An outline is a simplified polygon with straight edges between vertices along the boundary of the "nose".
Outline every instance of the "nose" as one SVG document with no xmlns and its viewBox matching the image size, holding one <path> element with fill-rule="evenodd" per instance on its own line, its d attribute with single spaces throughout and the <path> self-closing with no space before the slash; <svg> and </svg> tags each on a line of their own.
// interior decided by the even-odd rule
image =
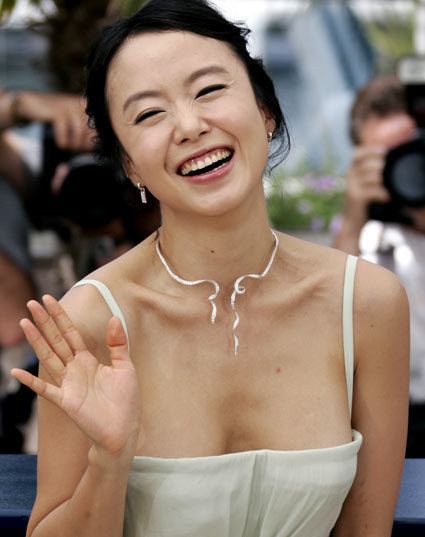
<svg viewBox="0 0 425 537">
<path fill-rule="evenodd" d="M 195 110 L 192 108 L 187 107 L 175 114 L 174 140 L 175 144 L 181 144 L 187 141 L 196 141 L 203 135 L 211 130 L 208 122 Z"/>
</svg>

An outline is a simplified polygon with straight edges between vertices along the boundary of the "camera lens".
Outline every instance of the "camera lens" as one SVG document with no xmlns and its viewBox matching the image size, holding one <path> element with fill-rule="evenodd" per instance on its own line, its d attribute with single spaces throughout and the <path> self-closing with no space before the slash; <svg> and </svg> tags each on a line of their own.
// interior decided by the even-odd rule
<svg viewBox="0 0 425 537">
<path fill-rule="evenodd" d="M 84 229 L 95 229 L 105 225 L 120 215 L 124 186 L 116 180 L 114 170 L 111 164 L 105 161 L 99 163 L 92 154 L 81 154 L 68 161 L 70 169 L 59 191 L 57 200 L 62 214 Z"/>
<path fill-rule="evenodd" d="M 403 205 L 411 207 L 421 207 L 425 206 L 425 140 L 421 139 L 417 139 L 390 150 L 387 156 L 383 174 L 384 178 L 384 184 L 393 199 Z"/>
</svg>

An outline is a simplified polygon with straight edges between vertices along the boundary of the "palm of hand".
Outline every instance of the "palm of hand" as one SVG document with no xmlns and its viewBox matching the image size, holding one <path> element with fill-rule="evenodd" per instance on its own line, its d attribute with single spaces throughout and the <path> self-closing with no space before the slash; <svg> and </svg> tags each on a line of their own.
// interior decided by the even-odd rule
<svg viewBox="0 0 425 537">
<path fill-rule="evenodd" d="M 13 376 L 38 394 L 61 408 L 96 446 L 110 453 L 116 453 L 123 449 L 131 439 L 137 438 L 140 431 L 141 415 L 140 397 L 136 371 L 129 357 L 126 336 L 119 320 L 115 317 L 110 320 L 107 331 L 107 341 L 111 355 L 111 365 L 107 366 L 100 363 L 87 349 L 78 331 L 57 301 L 48 295 L 44 300 L 46 310 L 35 301 L 31 301 L 28 305 L 36 325 L 27 319 L 20 322 L 26 337 L 33 348 L 39 360 L 55 383 L 50 383 L 25 371 L 16 369 L 12 371 Z"/>
<path fill-rule="evenodd" d="M 81 352 L 76 355 L 73 361 L 68 364 L 61 385 L 62 396 L 61 407 L 78 426 L 93 442 L 109 452 L 114 453 L 122 449 L 130 436 L 137 434 L 140 426 L 141 415 L 139 389 L 135 369 L 130 361 L 124 363 L 119 367 L 113 367 L 100 364 L 94 356 L 88 352 Z"/>
</svg>

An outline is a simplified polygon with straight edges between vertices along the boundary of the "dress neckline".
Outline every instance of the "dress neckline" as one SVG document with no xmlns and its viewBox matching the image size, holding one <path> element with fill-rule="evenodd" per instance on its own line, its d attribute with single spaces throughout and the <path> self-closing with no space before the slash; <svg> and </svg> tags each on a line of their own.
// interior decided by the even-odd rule
<svg viewBox="0 0 425 537">
<path fill-rule="evenodd" d="M 362 442 L 363 437 L 359 431 L 352 429 L 352 440 L 346 443 L 328 447 L 318 448 L 313 448 L 301 450 L 279 450 L 265 449 L 249 450 L 238 452 L 233 452 L 216 455 L 212 455 L 196 457 L 166 458 L 138 455 L 134 456 L 133 460 L 133 464 L 146 462 L 170 464 L 181 463 L 219 461 L 223 461 L 250 457 L 261 454 L 268 454 L 271 456 L 291 456 L 296 457 L 304 455 L 310 455 L 331 453 L 335 453 L 339 452 L 343 454 L 352 449 L 358 449 Z"/>
</svg>

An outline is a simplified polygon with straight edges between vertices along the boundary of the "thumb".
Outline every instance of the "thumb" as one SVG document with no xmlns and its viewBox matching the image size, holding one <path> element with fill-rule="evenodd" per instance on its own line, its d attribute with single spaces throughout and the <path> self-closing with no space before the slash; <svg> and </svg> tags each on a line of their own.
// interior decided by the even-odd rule
<svg viewBox="0 0 425 537">
<path fill-rule="evenodd" d="M 128 345 L 127 337 L 122 324 L 118 317 L 113 316 L 109 321 L 107 329 L 106 342 L 110 350 L 112 363 L 115 361 L 129 360 Z"/>
</svg>

